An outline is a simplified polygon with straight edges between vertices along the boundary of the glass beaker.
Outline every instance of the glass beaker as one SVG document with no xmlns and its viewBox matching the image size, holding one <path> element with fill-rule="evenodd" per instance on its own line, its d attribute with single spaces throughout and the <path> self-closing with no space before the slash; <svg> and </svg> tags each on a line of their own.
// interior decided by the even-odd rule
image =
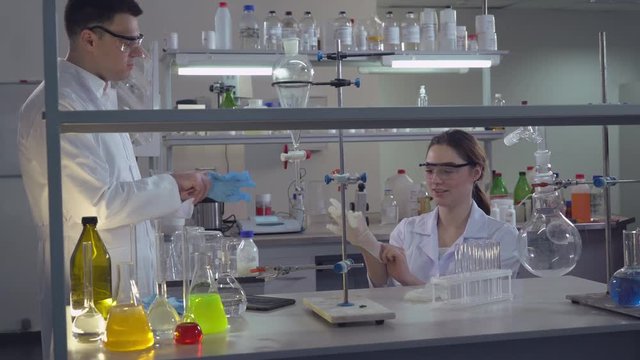
<svg viewBox="0 0 640 360">
<path fill-rule="evenodd" d="M 227 317 L 236 317 L 246 311 L 247 301 L 246 296 L 244 291 L 238 282 L 234 277 L 232 273 L 232 266 L 231 261 L 232 257 L 235 258 L 234 253 L 237 254 L 237 247 L 240 242 L 232 238 L 230 239 L 225 239 L 224 243 L 225 243 L 222 260 L 221 270 L 218 276 L 217 283 L 217 290 L 220 295 L 224 309 Z"/>
<path fill-rule="evenodd" d="M 217 291 L 217 285 L 211 265 L 211 254 L 203 253 L 195 253 L 195 269 L 189 292 L 189 299 L 184 318 L 184 322 L 197 322 L 200 326 L 204 335 L 208 334 L 221 333 L 226 331 L 228 324 L 220 295 Z"/>
<path fill-rule="evenodd" d="M 174 330 L 180 319 L 175 309 L 169 303 L 167 297 L 167 291 L 165 279 L 164 253 L 163 249 L 164 239 L 164 234 L 160 233 L 156 233 L 156 243 L 157 269 L 156 273 L 157 295 L 153 302 L 150 306 L 148 311 L 149 323 L 156 339 L 161 340 L 172 339 Z"/>
<path fill-rule="evenodd" d="M 640 306 L 640 229 L 631 231 L 623 230 L 624 267 L 614 273 L 609 283 L 609 292 L 613 301 L 619 305 L 625 307 L 636 307 Z"/>
<path fill-rule="evenodd" d="M 527 270 L 536 276 L 545 277 L 561 276 L 566 274 L 574 268 L 581 254 L 581 238 L 577 229 L 562 213 L 562 203 L 561 198 L 557 191 L 536 191 L 533 196 L 533 213 L 530 219 L 520 231 L 518 236 L 520 261 Z"/>
<path fill-rule="evenodd" d="M 114 351 L 132 351 L 146 349 L 154 344 L 154 337 L 146 314 L 139 298 L 137 287 L 133 275 L 134 268 L 132 263 L 121 263 L 117 265 L 118 270 L 117 295 L 115 304 L 110 310 L 107 321 L 104 346 L 109 350 Z"/>
<path fill-rule="evenodd" d="M 83 264 L 83 277 L 84 305 L 79 315 L 74 320 L 72 326 L 72 333 L 74 338 L 80 342 L 92 342 L 100 340 L 104 334 L 106 325 L 104 318 L 94 305 L 92 268 L 92 245 L 89 241 L 82 244 Z"/>
<path fill-rule="evenodd" d="M 279 58 L 273 67 L 273 85 L 276 87 L 281 107 L 286 108 L 303 108 L 307 106 L 309 96 L 309 92 L 313 77 L 314 71 L 309 61 L 307 56 L 302 56 L 298 54 L 298 38 L 288 38 L 282 40 L 285 53 L 283 57 Z"/>
</svg>

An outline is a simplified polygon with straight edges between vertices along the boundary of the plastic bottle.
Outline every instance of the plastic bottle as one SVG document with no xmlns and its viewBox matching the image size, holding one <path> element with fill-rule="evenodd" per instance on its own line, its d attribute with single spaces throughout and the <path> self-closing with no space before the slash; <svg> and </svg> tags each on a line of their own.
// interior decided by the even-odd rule
<svg viewBox="0 0 640 360">
<path fill-rule="evenodd" d="M 419 94 L 419 96 L 417 102 L 417 106 L 420 107 L 427 107 L 428 105 L 428 98 L 426 89 L 426 85 L 420 85 Z"/>
<path fill-rule="evenodd" d="M 457 26 L 456 29 L 456 50 L 459 51 L 467 51 L 468 42 L 467 35 L 468 37 L 466 26 Z"/>
<path fill-rule="evenodd" d="M 571 187 L 572 214 L 577 223 L 587 223 L 591 221 L 591 213 L 590 196 L 591 196 L 589 188 L 587 184 L 580 184 Z M 585 181 L 585 175 L 583 174 L 576 174 L 576 181 Z"/>
<path fill-rule="evenodd" d="M 404 218 L 411 216 L 411 210 L 413 205 L 411 202 L 412 193 L 416 192 L 412 190 L 414 182 L 406 173 L 405 169 L 398 169 L 396 174 L 386 179 L 385 184 L 385 189 L 391 189 L 398 206 L 398 222 Z M 417 197 L 414 197 L 413 202 L 417 201 Z"/>
<path fill-rule="evenodd" d="M 383 40 L 384 46 L 384 51 L 400 51 L 400 29 L 392 11 L 387 11 L 384 22 Z"/>
<path fill-rule="evenodd" d="M 420 20 L 420 51 L 435 52 L 437 48 L 437 42 L 438 24 L 437 11 L 434 9 L 425 8 L 421 13 Z"/>
<path fill-rule="evenodd" d="M 270 10 L 268 14 L 263 23 L 263 27 L 264 47 L 267 51 L 280 51 L 282 46 L 281 44 L 282 36 L 282 23 L 277 16 L 276 11 Z"/>
<path fill-rule="evenodd" d="M 238 276 L 249 276 L 253 274 L 249 270 L 256 268 L 259 264 L 259 256 L 258 249 L 253 240 L 254 235 L 253 231 L 241 231 L 240 235 L 241 241 L 237 251 L 237 270 Z"/>
<path fill-rule="evenodd" d="M 590 186 L 590 197 L 591 219 L 592 222 L 603 222 L 605 219 L 604 194 L 604 189 L 594 186 Z M 593 175 L 593 181 L 595 182 L 602 175 Z"/>
<path fill-rule="evenodd" d="M 260 26 L 258 20 L 255 15 L 253 5 L 248 4 L 243 6 L 243 14 L 240 21 L 239 28 L 241 44 L 241 49 L 253 50 L 254 49 L 259 49 L 261 46 Z"/>
<path fill-rule="evenodd" d="M 358 21 L 353 25 L 354 39 L 355 37 L 354 46 L 354 50 L 361 51 L 366 51 L 368 48 L 368 30 L 365 21 Z"/>
<path fill-rule="evenodd" d="M 282 20 L 282 39 L 298 37 L 298 28 L 299 26 L 297 20 L 293 16 L 292 11 L 285 11 L 285 16 Z"/>
<path fill-rule="evenodd" d="M 392 189 L 385 187 L 383 199 L 381 205 L 381 225 L 390 224 L 398 224 L 398 206 L 396 201 L 393 195 Z"/>
<path fill-rule="evenodd" d="M 300 43 L 300 52 L 314 52 L 318 50 L 318 31 L 315 19 L 313 17 L 310 11 L 305 11 L 303 17 L 299 23 L 299 31 L 301 40 Z"/>
<path fill-rule="evenodd" d="M 215 17 L 215 25 L 216 47 L 219 49 L 232 49 L 232 24 L 231 15 L 226 2 L 220 2 L 219 7 L 216 12 Z"/>
<path fill-rule="evenodd" d="M 338 17 L 334 19 L 333 24 L 334 35 L 332 41 L 334 43 L 329 45 L 329 49 L 335 46 L 335 41 L 339 39 L 341 42 L 341 47 L 343 51 L 351 50 L 352 46 L 352 42 L 353 34 L 352 24 L 350 20 L 347 16 L 345 11 L 340 11 Z"/>
<path fill-rule="evenodd" d="M 527 181 L 525 171 L 520 171 L 518 179 L 513 193 L 514 201 L 514 205 L 516 213 L 516 222 L 524 222 L 528 221 L 530 215 L 531 203 L 531 198 L 530 196 L 532 192 L 531 187 Z"/>
<path fill-rule="evenodd" d="M 507 188 L 500 172 L 496 172 L 493 180 L 490 192 L 490 199 L 503 199 L 509 197 L 509 193 Z"/>
<path fill-rule="evenodd" d="M 112 272 L 111 259 L 106 247 L 99 235 L 96 229 L 98 221 L 97 217 L 82 217 L 83 230 L 76 244 L 72 253 L 70 262 L 71 306 L 71 315 L 76 316 L 82 311 L 84 304 L 84 284 L 83 277 L 84 271 L 83 248 L 83 243 L 91 243 L 93 251 L 92 264 L 92 289 L 95 306 L 105 319 L 112 304 Z"/>
<path fill-rule="evenodd" d="M 401 24 L 401 43 L 403 51 L 415 51 L 419 50 L 420 40 L 420 27 L 415 17 L 415 15 L 412 11 L 408 11 L 405 16 L 405 20 Z"/>
</svg>

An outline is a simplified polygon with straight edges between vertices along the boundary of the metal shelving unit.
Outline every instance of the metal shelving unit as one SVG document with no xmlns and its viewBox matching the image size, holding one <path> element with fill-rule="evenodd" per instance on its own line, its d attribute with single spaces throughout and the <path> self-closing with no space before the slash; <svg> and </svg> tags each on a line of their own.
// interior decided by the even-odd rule
<svg viewBox="0 0 640 360">
<path fill-rule="evenodd" d="M 43 0 L 44 75 L 47 86 L 45 98 L 47 127 L 47 154 L 49 194 L 51 280 L 50 287 L 52 295 L 52 321 L 54 334 L 53 351 L 56 359 L 67 359 L 67 339 L 65 305 L 65 281 L 63 239 L 60 134 L 70 132 L 75 132 L 176 131 L 221 131 L 251 129 L 252 130 L 386 128 L 392 123 L 394 128 L 519 126 L 524 125 L 564 126 L 579 125 L 623 125 L 640 124 L 640 105 L 584 105 L 580 106 L 472 107 L 394 108 L 353 108 L 248 110 L 187 111 L 169 110 L 65 112 L 58 110 L 57 46 L 56 1 Z"/>
</svg>

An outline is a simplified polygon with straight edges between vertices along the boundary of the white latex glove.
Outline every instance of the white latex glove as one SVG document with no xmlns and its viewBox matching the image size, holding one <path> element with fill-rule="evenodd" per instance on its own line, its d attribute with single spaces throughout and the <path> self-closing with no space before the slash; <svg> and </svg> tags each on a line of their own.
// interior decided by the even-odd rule
<svg viewBox="0 0 640 360">
<path fill-rule="evenodd" d="M 346 229 L 346 239 L 352 244 L 362 248 L 379 260 L 381 245 L 369 229 L 362 212 L 354 212 L 350 210 L 346 213 L 346 217 L 348 225 Z M 327 224 L 327 229 L 339 236 L 342 236 L 342 210 L 341 203 L 335 199 L 331 198 L 330 200 L 331 204 L 328 209 L 329 214 L 337 224 Z"/>
</svg>

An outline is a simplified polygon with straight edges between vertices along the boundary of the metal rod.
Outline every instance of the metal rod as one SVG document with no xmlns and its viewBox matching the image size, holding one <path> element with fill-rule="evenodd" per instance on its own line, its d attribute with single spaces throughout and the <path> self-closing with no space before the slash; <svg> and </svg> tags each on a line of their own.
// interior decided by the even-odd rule
<svg viewBox="0 0 640 360">
<path fill-rule="evenodd" d="M 605 221 L 605 246 L 606 280 L 611 277 L 610 261 L 611 253 L 611 207 L 610 188 L 605 186 L 604 191 Z M 606 42 L 606 32 L 599 32 L 599 51 L 601 78 L 602 103 L 607 104 L 607 65 Z M 609 157 L 609 143 L 608 126 L 604 125 L 602 128 L 603 156 L 603 176 L 608 177 L 610 176 Z"/>
<path fill-rule="evenodd" d="M 488 0 L 483 0 L 482 10 L 482 14 L 487 15 L 488 13 Z"/>
<path fill-rule="evenodd" d="M 341 249 L 342 261 L 346 260 L 347 257 L 346 252 L 346 227 L 348 226 L 346 220 L 346 192 L 347 184 L 341 184 L 340 189 L 342 212 L 342 230 Z M 345 174 L 344 155 L 344 151 L 343 130 L 339 129 L 338 133 L 339 139 L 339 157 L 341 174 Z M 338 80 L 342 78 L 342 61 L 339 55 L 341 51 L 341 43 L 340 39 L 336 39 L 336 52 L 338 55 L 336 61 L 336 71 Z M 347 274 L 346 272 L 342 274 L 343 296 L 343 304 L 349 304 L 349 299 L 347 278 Z M 337 87 L 337 103 L 339 109 L 343 106 L 343 96 L 342 87 Z"/>
</svg>

